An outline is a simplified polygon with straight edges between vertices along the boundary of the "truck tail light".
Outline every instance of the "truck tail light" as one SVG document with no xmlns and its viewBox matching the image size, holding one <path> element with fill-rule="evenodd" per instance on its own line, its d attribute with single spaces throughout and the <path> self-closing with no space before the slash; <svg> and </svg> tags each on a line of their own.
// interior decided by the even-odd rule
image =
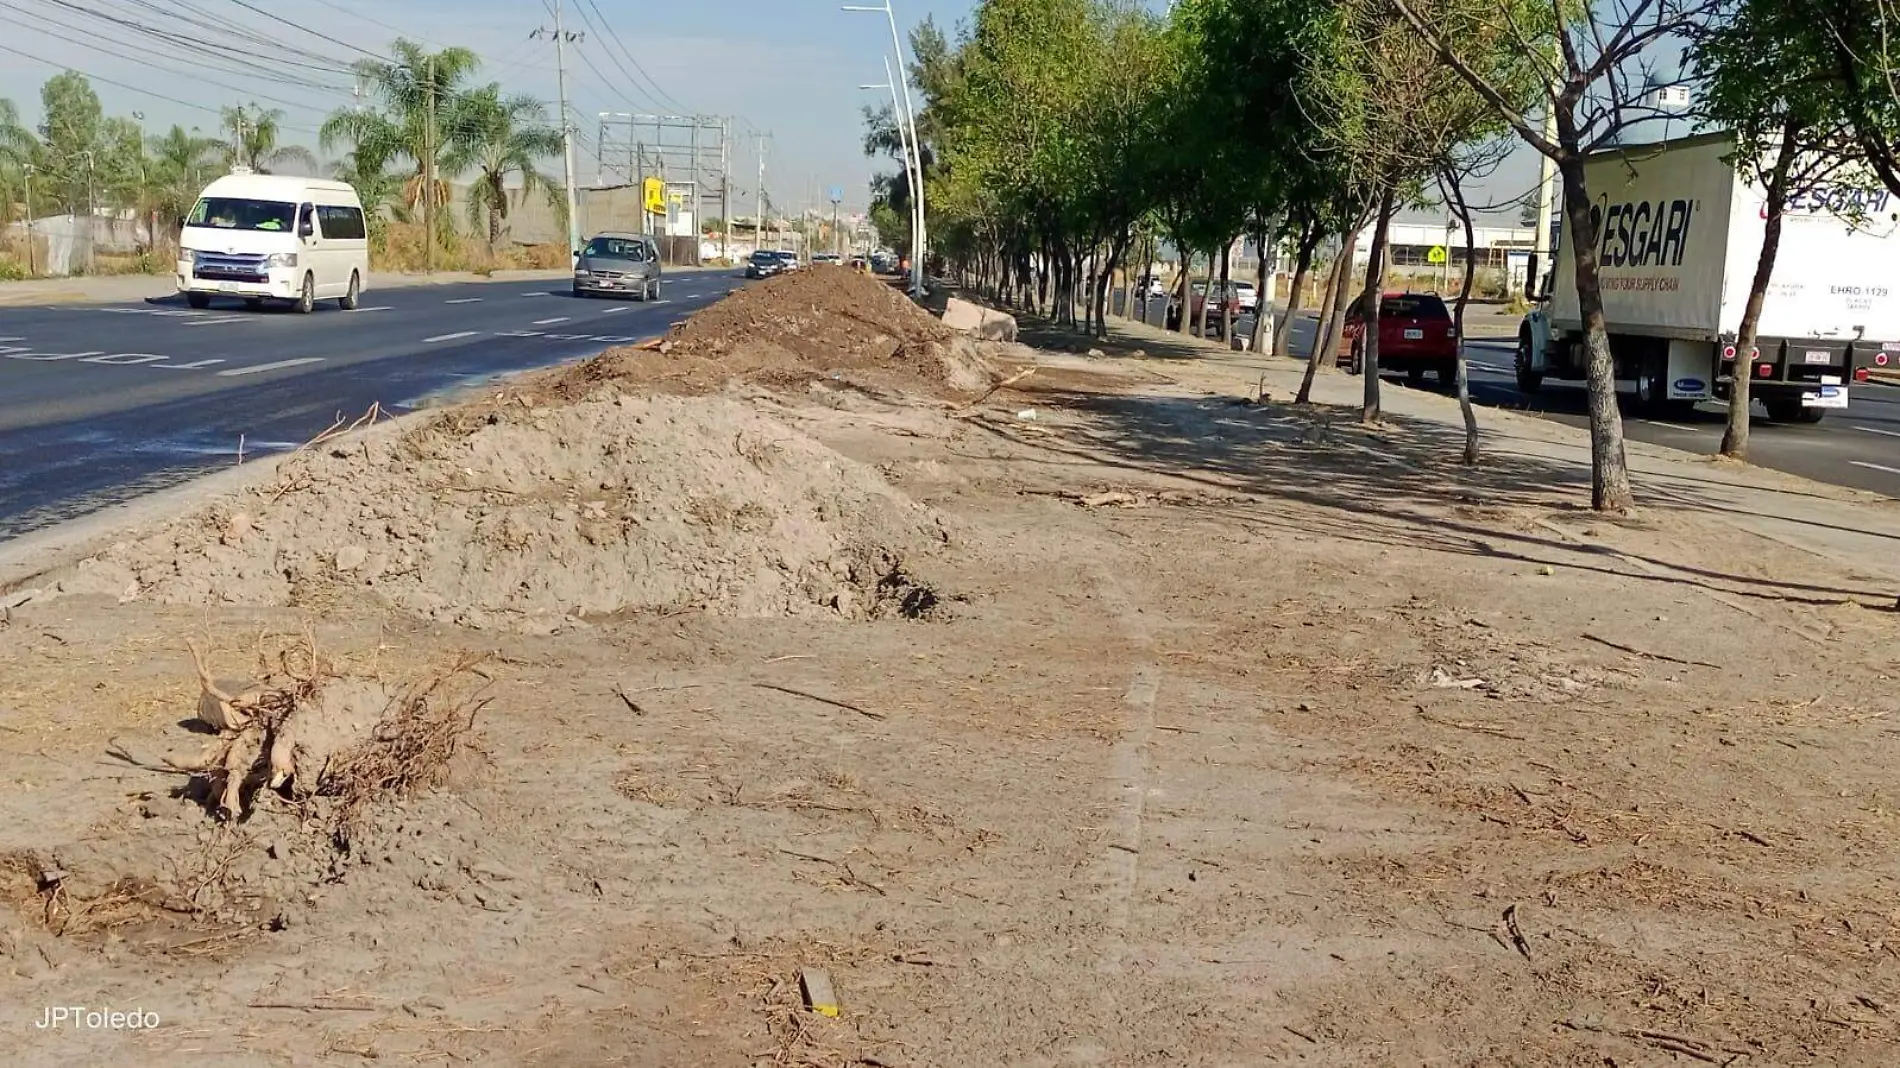
<svg viewBox="0 0 1900 1068">
<path fill-rule="evenodd" d="M 1737 350 L 1735 346 L 1731 345 L 1723 346 L 1722 355 L 1722 360 L 1732 360 L 1736 358 L 1737 354 Z"/>
<path fill-rule="evenodd" d="M 1854 381 L 1863 383 L 1869 381 L 1870 375 L 1869 369 L 1865 367 L 1855 368 L 1854 377 Z"/>
<path fill-rule="evenodd" d="M 1772 376 L 1774 369 L 1773 365 L 1768 363 L 1761 363 L 1756 366 L 1756 376 L 1763 378 Z"/>
</svg>

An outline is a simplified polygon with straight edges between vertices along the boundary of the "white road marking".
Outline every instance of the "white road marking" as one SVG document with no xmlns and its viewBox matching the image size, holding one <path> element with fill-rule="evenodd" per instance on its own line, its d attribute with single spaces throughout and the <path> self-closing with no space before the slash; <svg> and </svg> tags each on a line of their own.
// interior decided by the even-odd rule
<svg viewBox="0 0 1900 1068">
<path fill-rule="evenodd" d="M 1494 372 L 1502 372 L 1508 369 L 1499 366 L 1467 359 L 1468 366 Z"/>
<path fill-rule="evenodd" d="M 508 332 L 497 332 L 496 336 L 522 338 L 542 336 L 543 332 L 539 331 L 510 331 Z"/>
<path fill-rule="evenodd" d="M 372 307 L 360 307 L 356 309 L 357 313 L 379 312 L 384 311 L 393 310 L 393 306 L 376 306 Z"/>
<path fill-rule="evenodd" d="M 226 362 L 226 360 L 219 358 L 211 358 L 180 364 L 160 364 L 155 366 L 164 369 L 195 370 Z"/>
<path fill-rule="evenodd" d="M 524 298 L 544 297 L 556 295 L 551 291 L 537 291 L 520 294 Z"/>
<path fill-rule="evenodd" d="M 541 326 L 550 325 L 568 321 L 571 317 L 562 316 L 535 321 L 532 325 Z"/>
<path fill-rule="evenodd" d="M 203 319 L 185 324 L 189 327 L 193 327 L 243 321 L 251 317 L 240 315 L 234 315 L 208 319 Z"/>
<path fill-rule="evenodd" d="M 651 302 L 656 305 L 663 305 L 673 303 L 673 301 L 669 299 L 662 299 Z"/>
<path fill-rule="evenodd" d="M 237 368 L 216 372 L 220 377 L 234 377 L 266 372 L 274 370 L 323 362 L 325 358 L 313 357 L 305 357 L 278 361 L 266 364 Z"/>
<path fill-rule="evenodd" d="M 449 341 L 473 336 L 478 332 L 474 331 L 461 331 L 457 332 L 439 335 L 423 339 L 423 343 L 433 343 Z"/>
<path fill-rule="evenodd" d="M 627 311 L 628 309 L 624 307 L 609 308 L 601 312 L 602 315 L 607 315 L 616 314 Z"/>
<path fill-rule="evenodd" d="M 1852 428 L 1860 431 L 1893 437 L 1900 437 L 1900 432 L 1892 431 L 1865 426 L 1855 425 Z"/>
<path fill-rule="evenodd" d="M 1880 471 L 1896 475 L 1900 475 L 1900 468 L 1896 468 L 1874 463 L 1859 461 L 1849 461 L 1853 465 Z"/>
<path fill-rule="evenodd" d="M 453 305 L 468 304 L 482 302 L 485 298 L 474 297 L 472 298 L 461 298 L 448 300 L 443 303 Z"/>
</svg>

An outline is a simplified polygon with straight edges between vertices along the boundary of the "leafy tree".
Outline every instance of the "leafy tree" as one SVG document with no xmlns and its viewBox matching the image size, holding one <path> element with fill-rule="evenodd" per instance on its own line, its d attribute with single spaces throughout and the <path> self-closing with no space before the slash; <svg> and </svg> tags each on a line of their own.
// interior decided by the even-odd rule
<svg viewBox="0 0 1900 1068">
<path fill-rule="evenodd" d="M 1441 22 L 1425 0 L 1386 0 L 1410 29 L 1430 45 L 1439 59 L 1474 88 L 1519 138 L 1554 162 L 1562 183 L 1563 206 L 1586 350 L 1592 456 L 1592 504 L 1597 510 L 1628 511 L 1633 502 L 1597 259 L 1599 221 L 1593 218 L 1583 162 L 1591 152 L 1609 143 L 1632 123 L 1654 114 L 1644 101 L 1653 91 L 1684 79 L 1659 76 L 1650 61 L 1653 51 L 1677 40 L 1697 37 L 1720 17 L 1731 0 L 1601 0 L 1539 8 L 1557 16 L 1556 24 L 1493 19 L 1488 23 L 1535 67 L 1541 102 L 1555 124 L 1554 138 L 1529 121 L 1525 104 L 1500 85 L 1483 60 L 1485 45 L 1473 46 L 1471 24 Z"/>
<path fill-rule="evenodd" d="M 1731 383 L 1727 423 L 1720 452 L 1737 459 L 1745 459 L 1749 442 L 1751 365 L 1766 295 L 1773 276 L 1788 200 L 1826 185 L 1851 188 L 1875 184 L 1871 170 L 1852 165 L 1860 147 L 1828 52 L 1814 47 L 1811 7 L 1782 0 L 1745 0 L 1731 18 L 1710 28 L 1694 45 L 1693 63 L 1703 78 L 1702 109 L 1707 119 L 1735 133 L 1735 164 L 1744 176 L 1763 188 L 1766 204 L 1764 235 L 1735 342 L 1738 357 Z M 1773 418 L 1801 414 L 1797 408 L 1769 412 Z"/>
<path fill-rule="evenodd" d="M 41 185 L 54 210 L 65 214 L 90 210 L 103 122 L 103 110 L 96 94 L 84 76 L 70 70 L 47 80 L 41 91 L 43 117 L 36 166 L 39 173 L 35 194 Z"/>
<path fill-rule="evenodd" d="M 319 168 L 315 156 L 308 150 L 298 145 L 280 144 L 281 124 L 285 116 L 281 109 L 265 109 L 253 104 L 222 109 L 221 125 L 230 137 L 224 148 L 224 161 L 227 168 L 235 170 L 241 166 L 259 174 L 271 174 L 289 164 L 295 164 L 313 173 Z"/>
<path fill-rule="evenodd" d="M 563 152 L 563 132 L 548 123 L 545 105 L 528 95 L 502 97 L 498 85 L 492 84 L 463 96 L 456 104 L 457 127 L 442 164 L 448 173 L 476 172 L 468 207 L 472 228 L 485 232 L 491 252 L 500 238 L 501 227 L 510 210 L 508 182 L 518 178 L 522 198 L 541 193 L 564 224 L 566 218 L 564 188 L 539 170 L 540 161 Z"/>
</svg>

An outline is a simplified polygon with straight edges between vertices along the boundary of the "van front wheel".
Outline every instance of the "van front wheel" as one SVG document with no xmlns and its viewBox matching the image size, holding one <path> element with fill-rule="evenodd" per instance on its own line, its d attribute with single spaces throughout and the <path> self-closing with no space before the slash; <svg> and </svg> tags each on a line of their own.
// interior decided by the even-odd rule
<svg viewBox="0 0 1900 1068">
<path fill-rule="evenodd" d="M 339 307 L 345 311 L 356 311 L 360 304 L 360 276 L 353 270 L 346 294 L 338 300 Z"/>
<path fill-rule="evenodd" d="M 303 278 L 300 293 L 294 304 L 295 311 L 301 314 L 310 314 L 315 308 L 315 293 L 314 278 L 312 274 L 306 273 Z"/>
<path fill-rule="evenodd" d="M 186 302 L 190 308 L 201 310 L 208 308 L 211 301 L 210 294 L 199 292 L 186 292 Z"/>
</svg>

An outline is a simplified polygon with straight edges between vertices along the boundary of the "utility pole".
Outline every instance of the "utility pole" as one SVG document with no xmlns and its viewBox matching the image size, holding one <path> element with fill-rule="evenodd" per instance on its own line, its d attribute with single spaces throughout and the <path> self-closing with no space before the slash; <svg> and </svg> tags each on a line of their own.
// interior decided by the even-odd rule
<svg viewBox="0 0 1900 1068">
<path fill-rule="evenodd" d="M 757 140 L 758 182 L 756 194 L 755 237 L 755 250 L 764 250 L 765 198 L 765 159 L 764 138 L 760 136 Z"/>
<path fill-rule="evenodd" d="M 32 180 L 35 173 L 35 167 L 29 164 L 24 167 L 26 227 L 26 238 L 29 276 L 37 275 L 38 271 L 36 263 L 36 242 L 34 236 L 34 204 L 32 192 Z"/>
<path fill-rule="evenodd" d="M 730 120 L 721 120 L 721 202 L 722 232 L 722 257 L 729 265 L 731 261 L 731 236 L 732 224 L 730 190 L 731 183 L 730 162 Z"/>
<path fill-rule="evenodd" d="M 568 87 L 565 60 L 565 45 L 583 40 L 585 35 L 578 32 L 570 33 L 564 30 L 564 0 L 554 0 L 555 25 L 551 31 L 545 28 L 537 29 L 530 37 L 552 36 L 556 46 L 558 98 L 564 155 L 565 192 L 570 250 L 571 254 L 577 254 L 580 248 L 580 221 L 577 208 L 575 185 L 575 161 L 572 125 L 569 121 L 568 106 Z"/>
<path fill-rule="evenodd" d="M 1535 228 L 1534 249 L 1539 270 L 1548 269 L 1551 253 L 1551 218 L 1554 195 L 1555 161 L 1548 155 L 1540 154 L 1541 162 Z M 1555 143 L 1557 134 L 1554 104 L 1546 103 L 1543 134 L 1549 142 Z M 1526 284 L 1534 290 L 1540 283 L 1540 279 L 1529 278 Z"/>
<path fill-rule="evenodd" d="M 96 231 L 96 208 L 94 196 L 94 160 L 92 151 L 81 152 L 86 166 L 87 201 L 86 246 L 86 268 L 88 276 L 94 274 L 96 269 L 95 243 Z"/>
</svg>

